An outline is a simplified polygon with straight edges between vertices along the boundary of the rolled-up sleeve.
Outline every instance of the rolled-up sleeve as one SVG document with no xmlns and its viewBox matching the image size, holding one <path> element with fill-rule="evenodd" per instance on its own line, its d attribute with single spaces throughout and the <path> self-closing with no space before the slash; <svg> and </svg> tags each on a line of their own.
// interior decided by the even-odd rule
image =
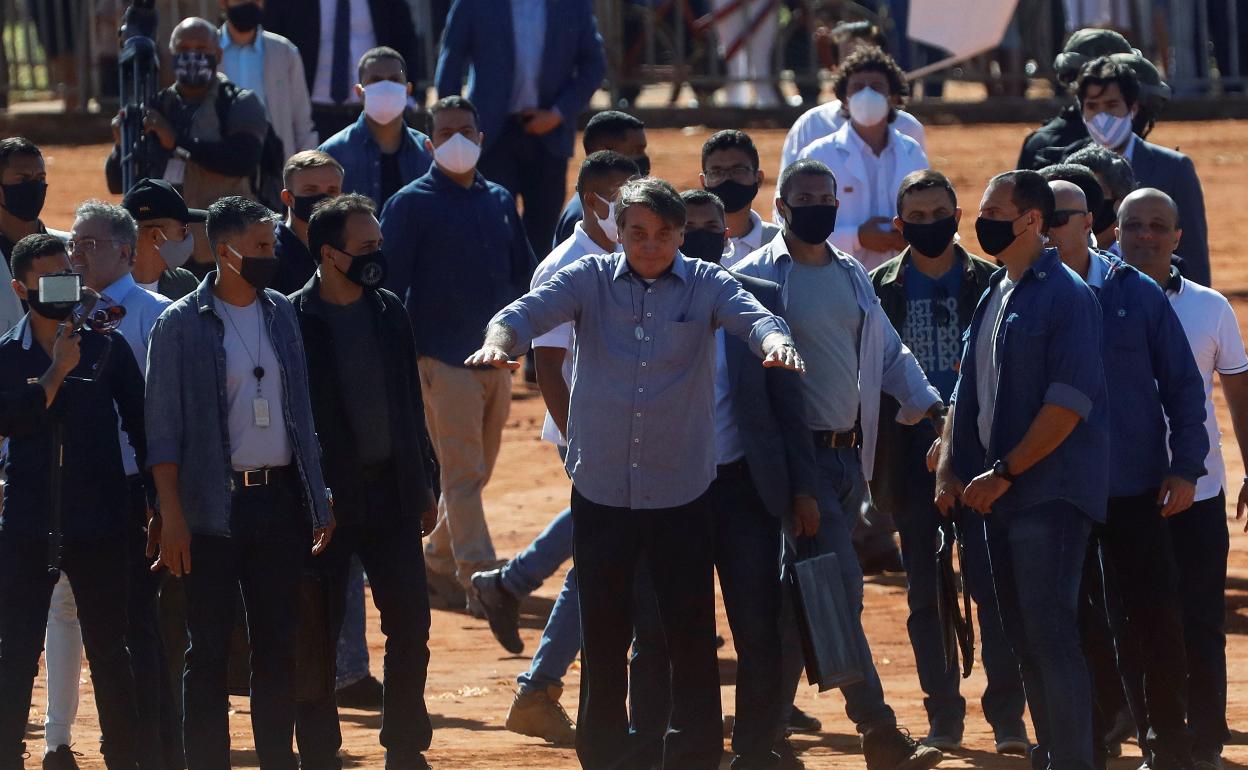
<svg viewBox="0 0 1248 770">
<path fill-rule="evenodd" d="M 590 291 L 598 268 L 591 260 L 580 260 L 556 272 L 550 279 L 505 307 L 494 316 L 490 325 L 500 324 L 508 327 L 515 333 L 515 341 L 511 349 L 507 351 L 510 355 L 520 355 L 528 348 L 533 339 L 575 319 L 578 313 L 585 295 Z"/>
<path fill-rule="evenodd" d="M 779 333 L 787 337 L 791 336 L 789 328 L 783 319 L 772 314 L 747 291 L 728 272 L 720 270 L 707 279 L 713 282 L 716 297 L 713 307 L 715 326 L 724 328 L 727 332 L 747 342 L 753 353 L 761 358 L 765 357 L 762 346 L 763 340 L 772 333 Z"/>
<path fill-rule="evenodd" d="M 1074 287 L 1059 303 L 1054 303 L 1046 354 L 1047 370 L 1050 380 L 1043 398 L 1044 403 L 1062 407 L 1074 412 L 1085 421 L 1091 412 L 1095 398 L 1104 388 L 1102 344 L 1102 321 L 1100 307 L 1090 290 L 1085 287 Z"/>
<path fill-rule="evenodd" d="M 182 459 L 183 415 L 181 371 L 180 359 L 182 347 L 180 327 L 175 317 L 165 312 L 156 323 L 149 338 L 144 416 L 147 444 L 147 467 L 168 463 L 180 464 Z"/>
</svg>

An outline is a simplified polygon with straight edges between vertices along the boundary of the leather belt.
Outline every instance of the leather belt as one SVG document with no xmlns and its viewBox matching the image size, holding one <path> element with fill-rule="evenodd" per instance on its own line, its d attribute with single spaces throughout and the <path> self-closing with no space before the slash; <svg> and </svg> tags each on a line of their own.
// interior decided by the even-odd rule
<svg viewBox="0 0 1248 770">
<path fill-rule="evenodd" d="M 239 471 L 232 471 L 231 476 L 231 490 L 236 492 L 248 488 L 265 487 L 288 481 L 293 469 L 292 465 L 276 467 L 269 467 Z"/>
<path fill-rule="evenodd" d="M 841 449 L 860 448 L 862 444 L 862 434 L 860 428 L 856 427 L 848 431 L 812 431 L 813 436 L 816 447 L 835 449 Z"/>
</svg>

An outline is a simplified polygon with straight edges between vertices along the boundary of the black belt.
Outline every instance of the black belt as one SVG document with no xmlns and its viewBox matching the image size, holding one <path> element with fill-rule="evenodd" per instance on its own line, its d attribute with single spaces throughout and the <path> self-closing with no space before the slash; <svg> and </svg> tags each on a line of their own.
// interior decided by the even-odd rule
<svg viewBox="0 0 1248 770">
<path fill-rule="evenodd" d="M 238 492 L 250 488 L 273 486 L 277 484 L 289 482 L 294 472 L 294 465 L 288 465 L 279 467 L 268 467 L 243 471 L 232 471 L 231 476 L 231 491 Z"/>
<path fill-rule="evenodd" d="M 842 449 L 859 448 L 862 444 L 862 434 L 860 428 L 856 427 L 848 431 L 825 431 L 817 430 L 812 432 L 816 447 L 835 449 Z"/>
<path fill-rule="evenodd" d="M 749 479 L 749 470 L 748 463 L 744 457 L 735 461 L 717 466 L 717 474 L 716 479 L 722 481 L 730 480 Z"/>
</svg>

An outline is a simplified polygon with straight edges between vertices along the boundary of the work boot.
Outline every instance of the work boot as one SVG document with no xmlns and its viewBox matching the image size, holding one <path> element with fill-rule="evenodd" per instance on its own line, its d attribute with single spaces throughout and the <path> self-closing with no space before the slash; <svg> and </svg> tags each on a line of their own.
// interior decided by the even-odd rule
<svg viewBox="0 0 1248 770">
<path fill-rule="evenodd" d="M 519 734 L 542 738 L 555 745 L 575 745 L 575 726 L 558 702 L 564 688 L 555 685 L 551 685 L 543 689 L 528 691 L 518 690 L 507 716 L 505 726 L 508 730 Z"/>
<path fill-rule="evenodd" d="M 456 579 L 455 574 L 446 574 L 435 571 L 426 566 L 426 579 L 431 608 L 438 609 L 447 609 L 455 611 L 463 611 L 467 603 L 467 595 L 463 588 Z"/>
<path fill-rule="evenodd" d="M 42 764 L 43 770 L 80 770 L 76 760 L 76 753 L 72 751 L 70 747 L 66 745 L 62 745 L 57 747 L 54 751 L 45 754 Z"/>
<path fill-rule="evenodd" d="M 868 770 L 928 770 L 941 762 L 944 756 L 938 749 L 920 744 L 907 733 L 894 726 L 875 728 L 866 733 L 862 739 L 863 752 Z"/>
<path fill-rule="evenodd" d="M 524 651 L 524 644 L 519 634 L 519 599 L 507 590 L 502 581 L 501 568 L 473 573 L 471 580 L 476 600 L 483 610 L 492 632 L 496 639 L 504 649 L 516 656 Z"/>
</svg>

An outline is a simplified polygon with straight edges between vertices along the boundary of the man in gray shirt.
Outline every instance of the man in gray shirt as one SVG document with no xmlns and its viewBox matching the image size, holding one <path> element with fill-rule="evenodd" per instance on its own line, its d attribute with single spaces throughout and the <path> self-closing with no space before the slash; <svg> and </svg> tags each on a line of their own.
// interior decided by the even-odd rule
<svg viewBox="0 0 1248 770">
<path fill-rule="evenodd" d="M 630 596 L 638 563 L 644 558 L 654 585 L 671 660 L 673 701 L 664 751 L 664 766 L 706 770 L 718 768 L 723 747 L 718 672 L 715 656 L 712 514 L 706 493 L 716 475 L 714 393 L 715 329 L 746 339 L 765 365 L 805 370 L 783 321 L 768 312 L 720 267 L 680 255 L 686 216 L 685 205 L 669 183 L 648 178 L 629 182 L 619 191 L 616 218 L 624 253 L 586 257 L 557 272 L 550 280 L 502 310 L 491 322 L 482 348 L 465 361 L 468 366 L 517 367 L 511 357 L 524 351 L 532 338 L 568 321 L 576 323 L 576 350 L 569 410 L 567 468 L 573 480 L 572 504 L 574 554 L 580 590 L 583 676 L 576 743 L 583 768 L 630 767 L 626 657 L 633 626 L 633 608 L 619 597 Z"/>
</svg>

